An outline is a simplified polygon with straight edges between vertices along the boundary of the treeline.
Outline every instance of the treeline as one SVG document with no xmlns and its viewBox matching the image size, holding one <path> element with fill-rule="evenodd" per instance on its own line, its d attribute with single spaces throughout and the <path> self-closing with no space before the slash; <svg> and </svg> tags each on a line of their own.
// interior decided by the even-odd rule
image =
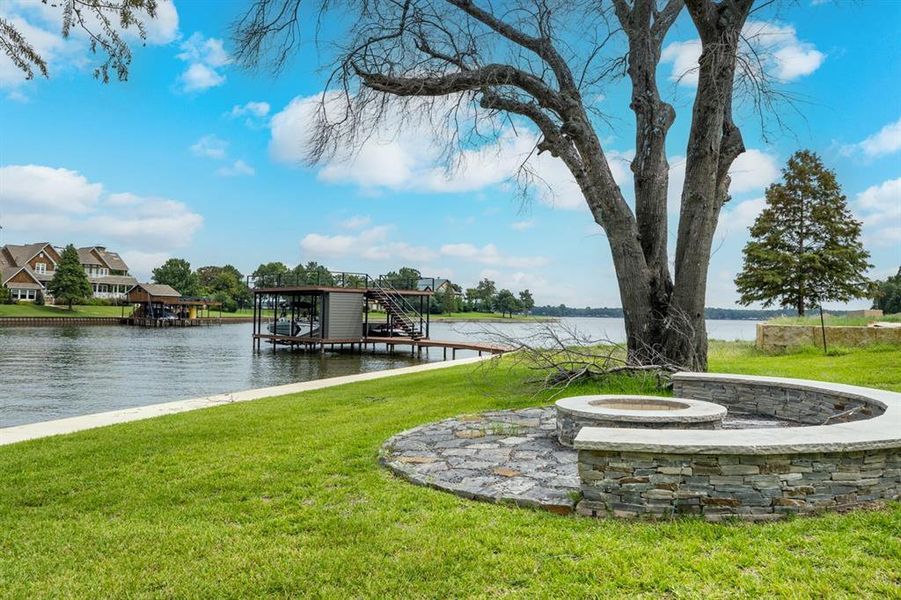
<svg viewBox="0 0 901 600">
<path fill-rule="evenodd" d="M 185 297 L 208 298 L 220 303 L 223 311 L 232 312 L 251 306 L 251 293 L 246 284 L 244 276 L 237 268 L 231 265 L 217 266 L 205 266 L 192 270 L 190 263 L 185 259 L 172 258 L 152 271 L 152 279 L 154 283 L 169 285 Z"/>
<path fill-rule="evenodd" d="M 480 281 L 475 288 L 467 288 L 460 298 L 460 310 L 467 312 L 501 313 L 501 315 L 530 314 L 534 308 L 534 300 L 530 291 L 525 289 L 515 294 L 507 289 L 497 289 L 496 283 L 492 280 L 485 278 Z"/>
<path fill-rule="evenodd" d="M 623 309 L 619 307 L 583 308 L 568 307 L 564 304 L 556 306 L 536 306 L 531 313 L 537 316 L 623 318 Z M 796 316 L 797 312 L 793 310 L 767 310 L 716 308 L 706 308 L 705 313 L 706 319 L 717 320 L 766 320 L 779 316 Z M 829 311 L 833 314 L 838 314 L 843 311 Z"/>
</svg>

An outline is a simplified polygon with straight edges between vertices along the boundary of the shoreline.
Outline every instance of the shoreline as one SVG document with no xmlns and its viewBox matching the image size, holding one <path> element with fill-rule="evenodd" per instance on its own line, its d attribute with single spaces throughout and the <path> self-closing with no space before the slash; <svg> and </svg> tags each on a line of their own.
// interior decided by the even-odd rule
<svg viewBox="0 0 901 600">
<path fill-rule="evenodd" d="M 238 391 L 102 412 L 0 428 L 0 446 L 60 435 L 117 424 L 131 422 L 229 404 L 310 391 L 359 382 L 430 371 L 475 363 L 491 359 L 494 355 L 472 357 L 369 372 Z"/>
</svg>

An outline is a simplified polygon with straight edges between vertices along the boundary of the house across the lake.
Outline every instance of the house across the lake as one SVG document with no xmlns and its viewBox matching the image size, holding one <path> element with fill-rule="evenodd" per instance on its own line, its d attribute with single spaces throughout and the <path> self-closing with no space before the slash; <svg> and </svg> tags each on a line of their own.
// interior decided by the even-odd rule
<svg viewBox="0 0 901 600">
<path fill-rule="evenodd" d="M 62 249 L 47 242 L 39 242 L 25 245 L 8 244 L 0 247 L 0 284 L 9 289 L 13 298 L 22 301 L 34 301 L 40 292 L 47 300 L 51 299 L 46 289 L 47 284 L 52 280 L 61 258 Z M 103 299 L 124 300 L 129 289 L 139 282 L 129 274 L 128 266 L 118 253 L 107 250 L 104 246 L 90 246 L 77 249 L 80 262 L 88 276 L 94 297 Z"/>
</svg>

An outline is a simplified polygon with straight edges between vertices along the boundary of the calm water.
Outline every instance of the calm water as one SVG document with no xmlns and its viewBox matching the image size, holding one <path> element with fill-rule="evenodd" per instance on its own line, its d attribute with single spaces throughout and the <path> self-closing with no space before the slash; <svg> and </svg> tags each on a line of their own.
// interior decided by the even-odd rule
<svg viewBox="0 0 901 600">
<path fill-rule="evenodd" d="M 255 354 L 251 347 L 251 323 L 207 327 L 160 329 L 105 326 L 83 327 L 0 327 L 0 428 L 9 426 L 226 392 L 406 366 L 427 360 L 442 360 L 442 349 L 431 349 L 420 360 L 401 350 L 394 354 L 309 353 L 265 350 Z M 527 336 L 536 326 L 519 323 L 489 324 L 461 323 L 432 323 L 432 339 L 463 340 L 488 340 L 492 329 L 511 336 Z M 572 318 L 561 321 L 594 338 L 624 339 L 623 323 L 616 319 Z M 707 328 L 712 339 L 754 339 L 755 323 L 750 321 L 710 321 Z M 458 358 L 473 354 L 459 351 Z"/>
</svg>

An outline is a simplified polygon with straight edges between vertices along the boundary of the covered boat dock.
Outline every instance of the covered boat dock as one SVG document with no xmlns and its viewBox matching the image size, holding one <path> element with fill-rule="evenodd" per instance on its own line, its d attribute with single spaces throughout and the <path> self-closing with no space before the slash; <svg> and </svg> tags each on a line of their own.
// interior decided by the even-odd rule
<svg viewBox="0 0 901 600">
<path fill-rule="evenodd" d="M 423 348 L 442 347 L 446 359 L 448 349 L 455 358 L 457 349 L 475 351 L 480 355 L 486 352 L 494 354 L 504 352 L 507 348 L 497 344 L 432 340 L 430 336 L 430 302 L 433 292 L 431 286 L 411 285 L 411 289 L 395 287 L 384 277 L 374 278 L 362 273 L 329 273 L 325 285 L 287 275 L 274 278 L 248 278 L 248 285 L 253 293 L 253 329 L 252 338 L 255 349 L 259 350 L 264 342 L 293 349 L 320 352 L 339 350 L 362 351 L 383 346 L 390 352 L 398 346 L 409 346 L 412 354 L 421 354 Z"/>
</svg>

